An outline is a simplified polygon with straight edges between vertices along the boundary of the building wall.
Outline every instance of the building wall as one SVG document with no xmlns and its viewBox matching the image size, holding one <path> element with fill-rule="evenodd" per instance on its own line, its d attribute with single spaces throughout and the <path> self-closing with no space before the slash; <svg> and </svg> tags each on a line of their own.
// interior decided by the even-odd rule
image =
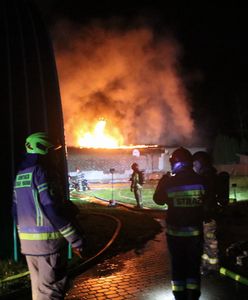
<svg viewBox="0 0 248 300">
<path fill-rule="evenodd" d="M 112 174 L 109 169 L 115 169 L 114 175 L 114 179 L 118 181 L 124 181 L 129 180 L 131 173 L 132 173 L 131 166 L 134 162 L 138 163 L 141 170 L 145 170 L 146 175 L 159 170 L 161 163 L 159 166 L 159 161 L 162 153 L 157 151 L 153 153 L 151 152 L 140 153 L 140 156 L 134 156 L 132 150 L 124 150 L 120 149 L 116 150 L 102 150 L 72 151 L 71 152 L 69 148 L 68 153 L 68 168 L 70 176 L 76 176 L 76 170 L 79 169 L 83 172 L 88 180 L 92 182 L 96 181 L 103 182 L 107 181 L 112 180 Z"/>
<path fill-rule="evenodd" d="M 217 165 L 215 166 L 218 171 L 219 172 L 220 172 L 224 171 L 229 173 L 230 175 L 235 176 L 248 176 L 248 164 L 231 164 L 227 165 Z"/>
<path fill-rule="evenodd" d="M 168 148 L 162 147 L 158 149 L 153 149 L 140 150 L 140 156 L 133 156 L 133 150 L 128 149 L 108 149 L 110 150 L 102 149 L 76 149 L 68 148 L 68 168 L 70 176 L 76 176 L 76 170 L 79 169 L 84 173 L 89 182 L 104 182 L 112 180 L 112 175 L 110 172 L 111 167 L 115 169 L 114 176 L 114 180 L 119 181 L 125 181 L 129 179 L 132 172 L 131 167 L 132 163 L 137 162 L 140 168 L 145 171 L 146 177 L 148 179 L 158 179 L 165 173 L 170 170 L 169 155 L 177 148 Z M 204 150 L 202 147 L 188 149 L 193 153 L 197 151 Z"/>
</svg>

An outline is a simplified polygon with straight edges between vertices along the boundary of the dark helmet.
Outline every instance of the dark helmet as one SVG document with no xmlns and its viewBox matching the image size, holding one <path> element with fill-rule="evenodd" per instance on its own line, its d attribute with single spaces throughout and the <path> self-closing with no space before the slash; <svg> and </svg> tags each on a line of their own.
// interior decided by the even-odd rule
<svg viewBox="0 0 248 300">
<path fill-rule="evenodd" d="M 133 170 L 137 170 L 139 166 L 138 165 L 137 163 L 133 163 L 131 166 L 131 167 Z"/>
<path fill-rule="evenodd" d="M 210 155 L 205 151 L 198 151 L 193 154 L 193 162 L 195 161 L 199 161 L 199 163 L 203 166 L 208 166 L 212 164 L 212 161 Z"/>
<path fill-rule="evenodd" d="M 179 147 L 171 154 L 169 160 L 171 164 L 172 168 L 176 163 L 183 163 L 189 166 L 192 166 L 193 162 L 192 157 L 192 153 L 191 155 L 190 151 L 185 148 L 181 147 Z"/>
</svg>

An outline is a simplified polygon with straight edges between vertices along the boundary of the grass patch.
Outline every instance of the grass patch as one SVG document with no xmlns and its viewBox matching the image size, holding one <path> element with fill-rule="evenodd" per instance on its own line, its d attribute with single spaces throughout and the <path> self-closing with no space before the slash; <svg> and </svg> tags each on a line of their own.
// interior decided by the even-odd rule
<svg viewBox="0 0 248 300">
<path fill-rule="evenodd" d="M 11 278 L 18 274 L 21 274 L 27 272 L 27 266 L 24 257 L 21 257 L 20 261 L 15 263 L 12 259 L 0 261 L 0 295 L 1 297 L 11 292 L 13 292 L 21 289 L 30 287 L 30 281 L 29 276 L 25 276 L 17 279 L 18 280 L 9 280 L 5 282 L 1 280 L 3 280 L 7 278 Z"/>
<path fill-rule="evenodd" d="M 229 197 L 232 199 L 236 198 L 238 202 L 239 201 L 248 200 L 248 176 L 231 176 L 230 179 L 230 190 Z M 235 184 L 236 186 L 236 187 L 234 186 Z"/>
<path fill-rule="evenodd" d="M 94 188 L 94 185 L 92 185 L 92 189 L 87 191 L 82 192 L 78 193 L 85 197 L 89 197 L 91 196 L 101 198 L 108 200 L 112 199 L 112 198 L 119 202 L 129 204 L 136 205 L 136 200 L 135 200 L 133 192 L 130 191 L 130 182 L 119 186 L 114 184 L 113 192 L 111 184 L 101 185 L 100 187 Z M 241 201 L 248 200 L 248 176 L 230 176 L 230 190 L 229 194 L 230 202 L 233 202 L 235 198 L 237 201 Z M 160 206 L 154 203 L 153 199 L 153 195 L 158 182 L 159 181 L 151 181 L 144 185 L 142 194 L 143 196 L 143 203 L 145 207 L 156 209 L 166 209 L 166 205 L 164 206 Z"/>
<path fill-rule="evenodd" d="M 104 188 L 99 189 L 94 189 L 94 186 L 91 190 L 87 191 L 81 192 L 81 195 L 87 196 L 91 196 L 108 200 L 114 199 L 118 202 L 125 203 L 133 205 L 137 204 L 135 199 L 134 197 L 134 193 L 130 191 L 130 186 L 114 187 L 113 191 L 113 195 L 111 185 L 106 185 L 106 187 Z M 153 196 L 155 189 L 155 184 L 150 184 L 148 185 L 144 185 L 142 192 L 143 201 L 143 205 L 148 208 L 157 209 L 165 209 L 167 205 L 163 206 L 157 205 L 153 200 Z"/>
<path fill-rule="evenodd" d="M 0 264 L 0 278 L 3 279 L 14 275 L 18 272 L 25 272 L 26 270 L 26 265 L 24 260 L 21 261 L 16 263 L 9 259 L 10 260 L 1 261 Z"/>
</svg>

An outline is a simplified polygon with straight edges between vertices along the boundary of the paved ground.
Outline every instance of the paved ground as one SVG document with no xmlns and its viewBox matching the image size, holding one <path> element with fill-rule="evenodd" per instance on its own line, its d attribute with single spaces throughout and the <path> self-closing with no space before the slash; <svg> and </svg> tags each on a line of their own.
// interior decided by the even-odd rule
<svg viewBox="0 0 248 300">
<path fill-rule="evenodd" d="M 83 274 L 75 278 L 73 286 L 67 295 L 66 300 L 105 300 L 109 299 L 122 300 L 128 299 L 137 300 L 169 300 L 173 299 L 170 288 L 170 266 L 164 231 L 156 236 L 154 240 L 148 242 L 144 248 L 138 252 L 134 250 L 123 254 L 120 254 L 95 266 Z M 217 276 L 215 277 L 203 278 L 202 283 L 202 293 L 201 300 L 248 300 L 248 287 L 237 283 L 229 278 Z"/>
</svg>

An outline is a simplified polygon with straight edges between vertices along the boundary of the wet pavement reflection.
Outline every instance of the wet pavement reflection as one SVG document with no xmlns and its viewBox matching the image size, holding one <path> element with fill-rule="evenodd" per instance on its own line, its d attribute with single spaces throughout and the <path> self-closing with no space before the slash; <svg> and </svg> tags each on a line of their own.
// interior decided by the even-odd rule
<svg viewBox="0 0 248 300">
<path fill-rule="evenodd" d="M 68 300 L 79 300 L 83 299 L 104 300 L 110 299 L 121 300 L 129 299 L 136 300 L 172 300 L 173 296 L 171 292 L 170 281 L 170 264 L 164 231 L 156 236 L 154 240 L 149 241 L 144 248 L 123 253 L 116 256 L 103 262 L 98 264 L 86 272 L 75 278 L 73 286 L 65 299 Z M 248 287 L 237 283 L 231 279 L 217 275 L 218 276 L 206 277 L 202 278 L 202 293 L 201 300 L 248 300 Z"/>
</svg>

